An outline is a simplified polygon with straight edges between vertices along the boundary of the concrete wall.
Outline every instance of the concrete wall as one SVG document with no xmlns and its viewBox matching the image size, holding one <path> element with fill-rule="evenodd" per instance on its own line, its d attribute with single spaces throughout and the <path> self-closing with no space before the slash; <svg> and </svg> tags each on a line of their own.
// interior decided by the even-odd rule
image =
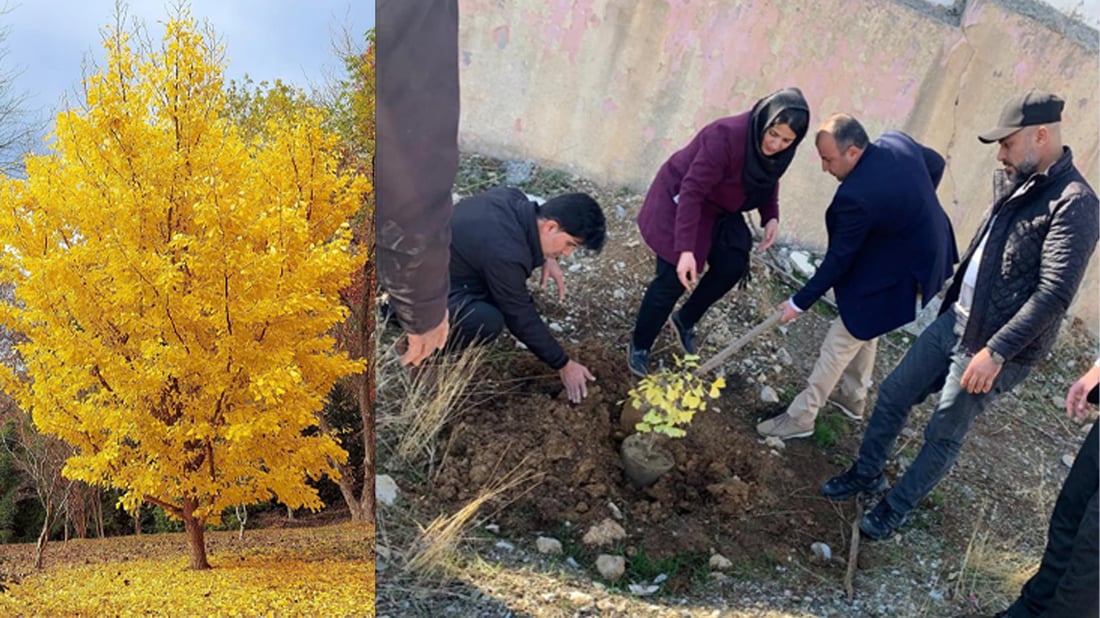
<svg viewBox="0 0 1100 618">
<path fill-rule="evenodd" d="M 1026 0 L 971 0 L 946 7 L 914 0 L 461 0 L 460 53 L 462 98 L 461 147 L 499 157 L 534 159 L 545 166 L 566 169 L 604 183 L 644 190 L 661 163 L 712 118 L 746 111 L 758 97 L 790 84 L 802 88 L 812 108 L 812 126 L 832 112 L 847 111 L 861 120 L 873 138 L 885 129 L 900 128 L 945 155 L 949 167 L 938 193 L 955 224 L 961 250 L 965 248 L 990 200 L 997 147 L 980 144 L 975 135 L 993 126 L 1007 97 L 1031 87 L 1047 88 L 1066 99 L 1063 134 L 1091 185 L 1100 187 L 1098 143 L 1100 112 L 1096 31 L 1068 20 L 1045 5 Z M 822 215 L 836 187 L 835 179 L 822 173 L 811 139 L 803 144 L 781 185 L 781 230 L 787 241 L 821 248 L 826 242 Z M 1097 277 L 1099 258 L 1095 257 L 1073 310 L 1095 329 L 1100 308 Z"/>
</svg>

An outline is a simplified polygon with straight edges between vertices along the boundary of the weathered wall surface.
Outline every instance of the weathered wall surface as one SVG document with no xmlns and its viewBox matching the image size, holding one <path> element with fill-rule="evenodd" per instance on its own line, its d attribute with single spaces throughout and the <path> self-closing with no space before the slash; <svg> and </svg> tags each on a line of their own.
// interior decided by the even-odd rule
<svg viewBox="0 0 1100 618">
<path fill-rule="evenodd" d="M 1094 31 L 1085 28 L 1085 39 L 1063 35 L 1057 24 L 1036 16 L 1035 2 L 972 0 L 956 11 L 923 5 L 915 0 L 462 0 L 460 35 L 462 110 L 460 141 L 464 149 L 507 158 L 527 158 L 611 184 L 628 185 L 643 192 L 660 164 L 711 119 L 747 111 L 758 97 L 790 84 L 801 88 L 810 103 L 815 124 L 832 112 L 845 111 L 861 119 L 873 138 L 884 129 L 900 128 L 943 154 L 949 166 L 938 194 L 955 224 L 961 250 L 965 248 L 991 198 L 992 171 L 997 168 L 996 147 L 980 144 L 975 135 L 995 125 L 1005 99 L 1032 86 L 1054 91 L 1067 100 L 1063 118 L 1065 140 L 1073 149 L 1077 164 L 1094 187 L 1100 186 L 1098 54 Z M 805 141 L 781 185 L 781 230 L 787 240 L 820 248 L 826 243 L 823 214 L 837 182 L 822 172 L 811 140 Z M 1096 257 L 1073 310 L 1095 329 L 1100 307 Z"/>
</svg>

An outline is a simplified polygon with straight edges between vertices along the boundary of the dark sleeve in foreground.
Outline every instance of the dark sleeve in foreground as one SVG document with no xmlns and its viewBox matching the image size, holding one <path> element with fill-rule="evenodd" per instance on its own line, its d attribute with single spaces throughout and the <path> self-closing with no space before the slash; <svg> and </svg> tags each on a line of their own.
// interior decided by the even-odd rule
<svg viewBox="0 0 1100 618">
<path fill-rule="evenodd" d="M 439 0 L 431 3 L 402 0 L 379 0 L 377 15 L 376 81 L 377 107 L 375 169 L 377 215 L 376 224 L 376 257 L 380 283 L 390 296 L 390 304 L 406 331 L 421 334 L 440 324 L 444 316 L 449 285 L 450 220 L 452 213 L 451 193 L 458 164 L 457 136 L 459 113 L 458 54 L 458 0 Z"/>
<path fill-rule="evenodd" d="M 921 146 L 922 155 L 929 173 L 934 188 L 938 188 L 945 169 L 945 160 L 939 153 L 925 146 Z"/>
<path fill-rule="evenodd" d="M 562 369 L 570 359 L 553 336 L 539 314 L 526 283 L 527 274 L 521 264 L 505 261 L 498 261 L 488 268 L 483 273 L 494 304 L 501 310 L 506 325 L 510 332 L 541 360 L 555 370 Z"/>
</svg>

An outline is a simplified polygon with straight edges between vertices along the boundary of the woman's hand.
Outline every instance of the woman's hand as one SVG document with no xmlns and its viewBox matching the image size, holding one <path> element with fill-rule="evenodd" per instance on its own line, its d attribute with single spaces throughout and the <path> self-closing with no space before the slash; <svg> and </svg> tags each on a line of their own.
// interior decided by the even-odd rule
<svg viewBox="0 0 1100 618">
<path fill-rule="evenodd" d="M 688 290 L 692 290 L 697 280 L 697 271 L 695 258 L 691 251 L 683 251 L 680 255 L 676 270 L 680 283 Z"/>
<path fill-rule="evenodd" d="M 762 252 L 764 251 L 774 244 L 777 237 L 778 221 L 777 219 L 771 219 L 764 225 L 764 238 L 757 248 L 757 252 Z"/>
</svg>

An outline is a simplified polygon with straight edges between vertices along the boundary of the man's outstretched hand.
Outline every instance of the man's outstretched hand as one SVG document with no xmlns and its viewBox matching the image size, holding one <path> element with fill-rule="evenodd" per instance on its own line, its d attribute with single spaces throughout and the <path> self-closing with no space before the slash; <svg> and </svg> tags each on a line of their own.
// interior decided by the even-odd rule
<svg viewBox="0 0 1100 618">
<path fill-rule="evenodd" d="M 572 404 L 580 403 L 587 395 L 587 382 L 597 380 L 585 366 L 573 360 L 569 360 L 565 366 L 558 371 L 562 382 L 565 387 L 568 399 Z"/>
</svg>

